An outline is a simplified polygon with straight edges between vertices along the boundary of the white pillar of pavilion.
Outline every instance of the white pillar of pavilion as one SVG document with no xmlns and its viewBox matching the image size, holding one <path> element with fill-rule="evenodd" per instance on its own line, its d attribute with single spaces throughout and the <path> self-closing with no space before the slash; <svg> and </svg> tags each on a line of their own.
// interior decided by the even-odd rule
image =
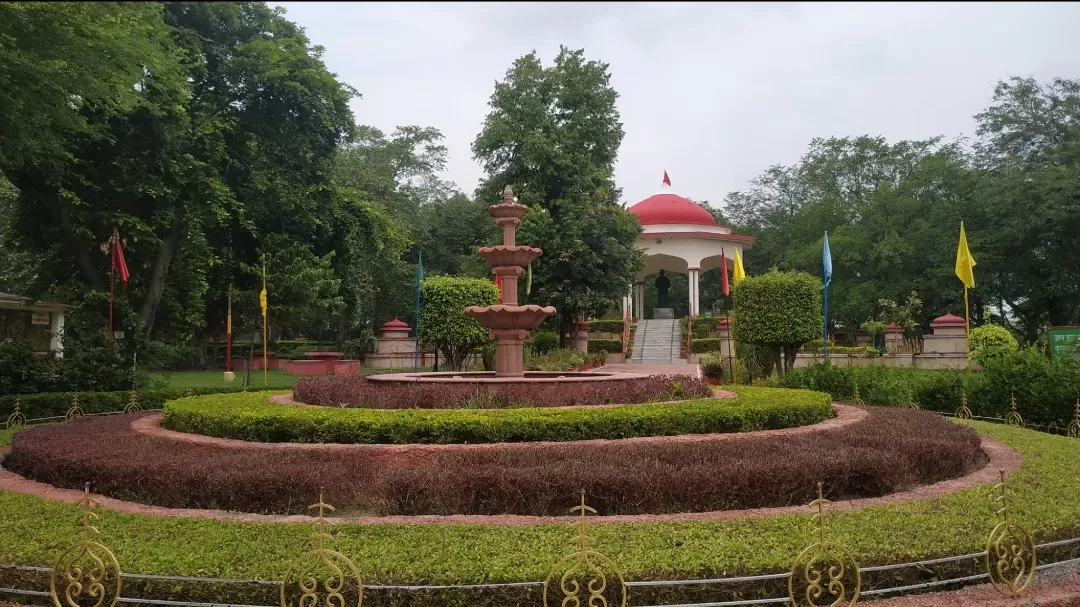
<svg viewBox="0 0 1080 607">
<path fill-rule="evenodd" d="M 688 286 L 689 294 L 688 301 L 689 315 L 694 316 L 698 315 L 700 310 L 699 279 L 700 273 L 700 268 L 688 268 Z"/>
<path fill-rule="evenodd" d="M 634 310 L 635 318 L 639 321 L 644 320 L 644 282 L 635 282 L 635 300 Z"/>
</svg>

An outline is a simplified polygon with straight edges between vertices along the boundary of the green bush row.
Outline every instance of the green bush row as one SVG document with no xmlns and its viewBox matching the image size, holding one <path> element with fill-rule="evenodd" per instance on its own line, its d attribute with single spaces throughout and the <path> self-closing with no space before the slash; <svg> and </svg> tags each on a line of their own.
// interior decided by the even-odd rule
<svg viewBox="0 0 1080 607">
<path fill-rule="evenodd" d="M 14 412 L 16 400 L 19 402 L 21 412 L 29 419 L 65 416 L 77 395 L 80 408 L 87 414 L 94 413 L 106 413 L 123 411 L 130 401 L 130 391 L 114 391 L 112 392 L 61 392 L 30 394 L 0 397 L 0 423 L 4 423 L 9 415 Z M 170 388 L 139 390 L 137 394 L 138 403 L 144 409 L 160 409 L 166 401 L 188 396 L 240 392 L 242 389 L 238 381 L 236 386 L 228 386 L 184 389 Z"/>
<path fill-rule="evenodd" d="M 589 329 L 590 332 L 601 332 L 621 334 L 624 328 L 624 321 L 621 319 L 605 319 L 601 320 L 594 320 L 588 321 Z"/>
<path fill-rule="evenodd" d="M 721 351 L 721 346 L 722 340 L 719 338 L 701 338 L 695 337 L 692 341 L 692 349 L 694 353 L 700 353 L 717 352 Z"/>
<path fill-rule="evenodd" d="M 989 360 L 983 370 L 969 374 L 964 371 L 934 371 L 876 366 L 861 368 L 849 368 L 823 363 L 787 373 L 781 380 L 781 386 L 817 390 L 829 393 L 835 400 L 852 400 L 857 383 L 860 398 L 869 405 L 903 405 L 911 398 L 921 408 L 944 413 L 953 413 L 960 407 L 962 394 L 966 394 L 967 405 L 975 416 L 1003 418 L 1009 409 L 1011 396 L 1015 396 L 1018 411 L 1026 423 L 1065 428 L 1073 417 L 1077 400 L 1080 395 L 1080 364 L 1067 362 L 1050 364 L 1043 353 L 1034 347 Z"/>
<path fill-rule="evenodd" d="M 835 346 L 830 344 L 828 349 L 830 354 L 859 354 L 868 355 L 872 358 L 881 354 L 878 349 L 870 346 Z M 803 345 L 801 351 L 809 353 L 821 353 L 823 350 L 823 344 L 817 341 Z"/>
<path fill-rule="evenodd" d="M 190 397 L 169 402 L 164 409 L 164 427 L 177 431 L 260 442 L 338 443 L 353 444 L 430 444 L 562 441 L 756 431 L 812 424 L 833 416 L 829 396 L 812 391 L 782 391 L 764 388 L 740 388 L 738 399 L 710 399 L 661 404 L 555 409 L 536 408 L 501 410 L 387 410 L 299 407 L 271 403 L 267 392 Z"/>
<path fill-rule="evenodd" d="M 605 351 L 609 353 L 622 353 L 622 344 L 620 339 L 590 339 L 588 342 L 588 353 L 598 353 L 602 351 Z"/>
</svg>

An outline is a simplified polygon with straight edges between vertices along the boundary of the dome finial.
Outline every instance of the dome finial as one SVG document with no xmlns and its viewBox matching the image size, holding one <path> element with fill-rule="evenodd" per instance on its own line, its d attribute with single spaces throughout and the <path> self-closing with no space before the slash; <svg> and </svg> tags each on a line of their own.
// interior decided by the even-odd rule
<svg viewBox="0 0 1080 607">
<path fill-rule="evenodd" d="M 513 203 L 515 199 L 515 196 L 511 186 L 509 184 L 505 186 L 502 195 L 502 203 Z"/>
</svg>

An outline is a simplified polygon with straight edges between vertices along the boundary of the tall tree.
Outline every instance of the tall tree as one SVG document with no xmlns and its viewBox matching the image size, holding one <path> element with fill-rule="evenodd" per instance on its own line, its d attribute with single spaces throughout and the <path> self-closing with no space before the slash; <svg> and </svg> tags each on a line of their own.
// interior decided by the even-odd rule
<svg viewBox="0 0 1080 607">
<path fill-rule="evenodd" d="M 642 228 L 618 203 L 620 192 L 613 182 L 613 167 L 624 133 L 616 106 L 617 94 L 610 84 L 609 64 L 584 59 L 584 51 L 562 47 L 552 66 L 545 68 L 534 51 L 516 60 L 490 98 L 490 112 L 473 146 L 473 154 L 488 173 L 476 193 L 478 199 L 494 205 L 505 185 L 512 185 L 521 203 L 532 207 L 519 234 L 520 242 L 544 249 L 545 255 L 534 263 L 532 300 L 559 307 L 561 335 L 564 339 L 575 315 L 600 311 L 628 292 L 634 276 L 644 265 L 643 254 L 634 247 Z"/>
</svg>

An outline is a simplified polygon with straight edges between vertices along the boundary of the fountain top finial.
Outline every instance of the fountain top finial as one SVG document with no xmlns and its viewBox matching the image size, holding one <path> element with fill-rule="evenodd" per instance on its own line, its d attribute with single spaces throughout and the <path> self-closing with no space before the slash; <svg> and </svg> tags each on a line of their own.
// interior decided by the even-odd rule
<svg viewBox="0 0 1080 607">
<path fill-rule="evenodd" d="M 514 202 L 515 196 L 511 186 L 507 184 L 504 189 L 502 195 L 503 202 Z"/>
</svg>

